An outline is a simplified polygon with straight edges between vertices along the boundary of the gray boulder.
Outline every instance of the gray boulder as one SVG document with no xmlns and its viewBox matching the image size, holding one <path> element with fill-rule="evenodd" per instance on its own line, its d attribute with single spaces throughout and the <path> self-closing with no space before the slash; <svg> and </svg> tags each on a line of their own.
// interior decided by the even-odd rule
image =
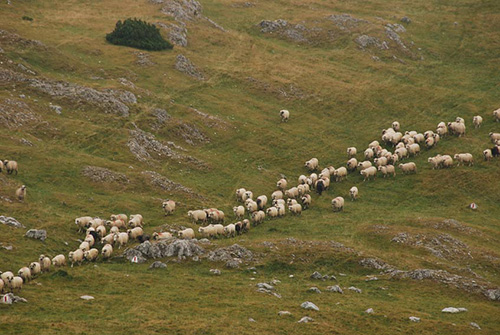
<svg viewBox="0 0 500 335">
<path fill-rule="evenodd" d="M 3 224 L 15 227 L 16 228 L 25 228 L 25 226 L 15 219 L 11 217 L 4 216 L 0 216 L 0 224 Z"/>
<path fill-rule="evenodd" d="M 156 269 L 163 268 L 167 268 L 167 265 L 164 263 L 160 261 L 156 261 L 152 263 L 149 267 L 149 269 Z"/>
<path fill-rule="evenodd" d="M 25 236 L 31 238 L 38 239 L 42 241 L 45 241 L 47 237 L 47 234 L 45 230 L 44 230 L 31 229 L 26 232 Z"/>
<path fill-rule="evenodd" d="M 303 303 L 302 302 L 301 307 L 305 309 L 319 311 L 319 308 L 313 303 L 308 301 Z"/>
</svg>

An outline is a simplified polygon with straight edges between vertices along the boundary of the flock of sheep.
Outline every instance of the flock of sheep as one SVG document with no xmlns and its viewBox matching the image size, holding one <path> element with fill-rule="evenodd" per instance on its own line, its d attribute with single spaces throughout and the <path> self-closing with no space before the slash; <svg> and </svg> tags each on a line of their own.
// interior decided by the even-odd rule
<svg viewBox="0 0 500 335">
<path fill-rule="evenodd" d="M 289 188 L 287 179 L 283 178 L 276 183 L 277 190 L 271 194 L 270 203 L 266 194 L 255 197 L 252 191 L 241 188 L 236 190 L 236 200 L 243 204 L 233 207 L 233 214 L 239 221 L 224 226 L 225 213 L 217 208 L 201 209 L 188 211 L 188 216 L 193 223 L 205 225 L 198 228 L 198 233 L 205 238 L 211 238 L 223 236 L 232 237 L 249 231 L 250 227 L 262 223 L 266 217 L 270 219 L 285 216 L 287 207 L 290 214 L 299 215 L 311 206 L 312 199 L 310 194 L 313 189 L 320 195 L 329 188 L 332 179 L 336 182 L 340 182 L 346 178 L 348 174 L 358 171 L 364 177 L 364 181 L 375 178 L 379 171 L 385 179 L 386 175 L 396 176 L 395 164 L 405 159 L 419 154 L 422 145 L 429 149 L 437 145 L 440 139 L 448 134 L 464 136 L 466 128 L 464 119 L 457 117 L 455 121 L 447 124 L 443 122 L 439 123 L 435 132 L 430 130 L 422 134 L 415 131 L 400 132 L 400 124 L 396 121 L 392 123 L 392 127 L 382 131 L 381 142 L 394 148 L 394 152 L 384 149 L 377 140 L 370 143 L 363 153 L 364 160 L 358 162 L 356 147 L 347 148 L 348 160 L 345 167 L 336 168 L 329 166 L 319 172 L 319 162 L 316 157 L 305 162 L 305 167 L 311 174 L 307 176 L 303 175 L 299 176 L 297 185 Z M 142 215 L 113 214 L 108 221 L 97 217 L 85 216 L 74 219 L 79 232 L 85 231 L 85 238 L 76 250 L 69 252 L 68 259 L 71 265 L 80 264 L 85 260 L 94 262 L 101 253 L 103 259 L 111 258 L 114 246 L 120 248 L 133 240 L 141 242 L 148 240 L 162 240 L 174 238 L 171 232 L 155 232 L 151 235 L 145 234 L 143 229 L 144 221 Z M 28 267 L 22 267 L 15 276 L 11 271 L 0 273 L 0 293 L 7 287 L 12 291 L 22 288 L 23 283 L 44 272 L 48 272 L 51 266 L 58 267 L 66 265 L 66 258 L 62 253 L 51 259 L 41 254 L 38 261 L 30 263 Z M 453 158 L 449 155 L 437 155 L 427 159 L 433 169 L 452 167 L 455 159 L 458 165 L 471 165 L 475 162 L 471 153 L 458 153 Z M 500 133 L 489 133 L 490 139 L 494 144 L 493 148 L 484 150 L 483 155 L 486 162 L 500 155 Z M 4 169 L 10 174 L 18 172 L 17 161 L 0 161 L 0 172 Z M 417 167 L 414 161 L 397 165 L 404 174 L 417 173 Z M 167 200 L 161 205 L 166 215 L 174 214 L 176 206 L 175 200 Z M 344 207 L 344 198 L 338 195 L 331 202 L 333 212 L 342 211 Z M 195 232 L 191 227 L 177 231 L 178 238 L 195 239 Z M 16 196 L 21 202 L 25 197 L 26 189 L 24 185 L 16 191 Z M 359 191 L 354 185 L 348 193 L 352 201 L 357 199 Z M 290 112 L 282 109 L 279 114 L 284 123 L 290 119 Z M 473 121 L 475 128 L 479 128 L 483 120 L 481 116 L 474 116 Z M 496 122 L 500 121 L 500 109 L 493 112 Z M 99 244 L 103 246 L 100 252 L 97 248 Z M 243 218 L 248 214 L 248 219 Z"/>
</svg>

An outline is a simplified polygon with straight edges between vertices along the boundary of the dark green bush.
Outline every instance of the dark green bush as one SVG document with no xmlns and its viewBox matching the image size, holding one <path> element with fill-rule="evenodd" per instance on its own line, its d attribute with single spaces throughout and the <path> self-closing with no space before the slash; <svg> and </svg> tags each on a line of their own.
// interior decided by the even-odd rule
<svg viewBox="0 0 500 335">
<path fill-rule="evenodd" d="M 112 44 L 128 46 L 140 49 L 156 51 L 159 50 L 171 49 L 174 47 L 161 36 L 159 29 L 154 25 L 141 20 L 128 18 L 124 21 L 119 20 L 116 24 L 114 31 L 106 35 L 106 40 Z"/>
</svg>

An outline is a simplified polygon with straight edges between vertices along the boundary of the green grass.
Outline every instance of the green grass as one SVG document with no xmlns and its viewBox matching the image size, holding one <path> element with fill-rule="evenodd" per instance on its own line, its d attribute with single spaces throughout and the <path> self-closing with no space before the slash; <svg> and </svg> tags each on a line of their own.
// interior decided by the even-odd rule
<svg viewBox="0 0 500 335">
<path fill-rule="evenodd" d="M 305 332 L 349 334 L 370 333 L 444 334 L 477 332 L 468 323 L 477 322 L 486 334 L 494 334 L 498 328 L 498 303 L 438 283 L 388 280 L 365 282 L 365 275 L 379 273 L 359 267 L 359 257 L 375 256 L 401 269 L 434 268 L 469 276 L 467 268 L 499 287 L 500 161 L 483 162 L 480 153 L 491 146 L 487 133 L 500 130 L 490 113 L 498 107 L 499 3 L 494 0 L 415 1 L 329 2 L 314 0 L 295 2 L 258 2 L 254 8 L 233 7 L 231 1 L 202 1 L 203 13 L 229 31 L 221 32 L 202 20 L 188 23 L 188 47 L 149 54 L 156 65 L 147 68 L 137 65 L 131 49 L 106 44 L 105 36 L 118 20 L 133 16 L 149 22 L 172 22 L 158 11 L 161 6 L 131 1 L 30 1 L 11 6 L 0 4 L 0 28 L 45 43 L 46 49 L 0 41 L 2 68 L 20 69 L 12 62 L 25 64 L 45 78 L 68 81 L 98 89 L 129 89 L 118 82 L 118 77 L 134 81 L 139 103 L 131 108 L 130 118 L 121 118 L 86 104 L 45 95 L 23 84 L 0 83 L 0 102 L 25 93 L 28 106 L 49 124 L 0 131 L 0 158 L 18 160 L 20 170 L 17 176 L 0 175 L 0 196 L 12 198 L 18 185 L 28 185 L 28 197 L 26 203 L 0 201 L 0 214 L 16 217 L 28 228 L 46 228 L 49 237 L 44 243 L 23 237 L 26 230 L 0 226 L 1 244 L 15 247 L 11 252 L 0 248 L 0 270 L 17 270 L 42 254 L 68 253 L 79 245 L 74 219 L 85 214 L 106 217 L 115 212 L 143 213 L 149 234 L 164 224 L 189 226 L 186 211 L 202 207 L 219 207 L 233 221 L 234 189 L 244 187 L 258 195 L 271 193 L 282 173 L 294 184 L 306 160 L 317 156 L 321 166 L 346 164 L 345 148 L 355 145 L 360 152 L 396 119 L 404 129 L 422 132 L 460 116 L 466 119 L 467 134 L 464 138 L 446 137 L 434 148 L 413 159 L 418 165 L 419 174 L 364 182 L 359 174 L 350 174 L 343 183 L 336 183 L 322 196 L 313 195 L 313 207 L 299 216 L 267 221 L 240 238 L 215 240 L 213 248 L 237 243 L 265 255 L 239 270 L 223 270 L 222 277 L 211 276 L 208 269 L 224 265 L 201 262 L 170 262 L 167 270 L 147 271 L 147 265 L 131 265 L 117 259 L 65 269 L 69 276 L 43 275 L 22 290 L 29 303 L 0 307 L 0 333 L 158 333 L 196 334 L 235 333 L 292 334 Z M 346 13 L 375 23 L 369 34 L 383 34 L 383 23 L 394 23 L 407 14 L 412 20 L 402 38 L 415 44 L 412 57 L 394 48 L 383 51 L 360 51 L 350 35 L 342 35 L 333 43 L 299 44 L 261 33 L 255 25 L 265 19 L 282 19 L 311 26 L 332 13 Z M 210 167 L 205 170 L 164 158 L 150 164 L 138 162 L 126 146 L 133 123 L 163 142 L 173 141 Z M 402 231 L 414 234 L 449 234 L 469 245 L 475 259 L 440 260 L 424 249 L 393 244 L 391 238 Z M 476 160 L 475 166 L 433 171 L 426 159 L 438 153 L 452 155 L 459 152 L 471 152 Z M 149 185 L 141 171 L 153 170 L 204 195 L 203 201 L 183 193 L 162 191 Z M 101 184 L 91 182 L 80 173 L 85 165 L 102 166 L 127 175 L 129 184 Z M 336 275 L 342 287 L 357 286 L 364 293 L 337 295 L 324 291 L 329 282 L 312 282 L 308 276 L 314 271 Z M 197 125 L 212 142 L 191 147 L 175 134 L 175 127 L 181 122 Z M 175 70 L 175 56 L 185 54 L 209 78 L 201 83 Z M 344 253 L 316 244 L 292 247 L 279 243 L 290 236 L 303 241 L 338 241 L 360 254 Z M 355 184 L 361 190 L 358 202 L 346 201 L 345 212 L 332 213 L 330 199 L 339 195 L 348 198 L 348 190 Z M 175 118 L 159 131 L 151 130 L 153 108 L 164 108 Z M 451 229 L 435 230 L 433 224 L 452 218 L 478 231 L 470 234 Z M 255 292 L 255 282 L 281 280 L 277 287 L 282 299 Z M 190 106 L 228 122 L 225 128 L 213 127 L 190 111 Z M 163 197 L 181 202 L 174 216 L 165 218 L 160 208 Z M 320 313 L 307 313 L 298 306 L 307 299 L 321 307 Z M 468 307 L 469 313 L 446 315 L 439 311 L 448 306 Z M 291 85 L 304 93 L 302 98 L 278 93 Z M 291 111 L 290 123 L 279 123 L 278 111 L 285 108 Z M 486 120 L 480 129 L 472 129 L 472 116 L 479 114 Z M 314 324 L 299 325 L 295 322 L 306 313 L 316 319 Z M 62 116 L 49 109 L 49 102 L 63 106 Z M 317 296 L 305 291 L 313 285 L 325 292 Z M 423 318 L 418 325 L 407 321 L 411 314 Z M 279 310 L 291 310 L 293 318 L 277 316 Z M 87 303 L 78 297 L 86 293 L 97 298 Z M 474 213 L 465 207 L 473 201 L 480 206 Z M 21 21 L 19 13 L 34 18 L 33 22 Z M 31 140 L 33 147 L 21 145 L 20 138 Z M 263 241 L 273 242 L 277 248 L 263 248 Z M 257 275 L 245 270 L 249 266 L 257 266 Z M 362 313 L 371 306 L 374 316 Z M 394 61 L 393 54 L 405 62 Z"/>
</svg>

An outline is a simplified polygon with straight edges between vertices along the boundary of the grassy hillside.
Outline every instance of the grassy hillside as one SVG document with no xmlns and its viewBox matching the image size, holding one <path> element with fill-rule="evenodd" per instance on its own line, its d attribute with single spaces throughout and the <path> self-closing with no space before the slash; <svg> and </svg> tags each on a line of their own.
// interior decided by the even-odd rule
<svg viewBox="0 0 500 335">
<path fill-rule="evenodd" d="M 483 162 L 482 151 L 492 146 L 487 133 L 500 131 L 500 124 L 493 121 L 492 111 L 499 107 L 498 65 L 500 52 L 500 4 L 496 1 L 372 1 L 328 2 L 315 0 L 265 2 L 201 1 L 202 11 L 186 22 L 188 46 L 166 51 L 145 53 L 151 65 L 140 65 L 136 49 L 107 44 L 105 37 L 118 21 L 132 16 L 152 23 L 181 24 L 161 11 L 170 1 L 157 4 L 147 1 L 31 1 L 0 3 L 0 127 L 0 158 L 18 160 L 19 175 L 0 174 L 0 215 L 13 216 L 26 226 L 26 230 L 0 225 L 0 244 L 14 249 L 0 248 L 0 271 L 17 270 L 44 253 L 52 256 L 74 250 L 84 236 L 76 232 L 74 218 L 85 215 L 108 217 L 113 213 L 144 214 L 148 234 L 165 227 L 193 227 L 186 214 L 189 209 L 217 207 L 233 222 L 234 190 L 241 187 L 270 196 L 282 174 L 294 185 L 307 160 L 317 156 L 321 166 L 345 166 L 347 146 L 357 146 L 359 161 L 363 150 L 397 119 L 404 130 L 433 131 L 438 123 L 464 117 L 467 127 L 466 137 L 444 137 L 437 146 L 408 161 L 417 162 L 418 174 L 366 181 L 357 173 L 348 176 L 346 181 L 335 183 L 320 197 L 313 194 L 313 206 L 300 216 L 266 221 L 241 237 L 214 240 L 209 250 L 237 243 L 257 253 L 256 260 L 233 270 L 216 263 L 168 260 L 168 270 L 147 271 L 148 264 L 130 264 L 119 258 L 66 269 L 67 276 L 52 271 L 25 285 L 21 293 L 30 303 L 0 307 L 0 333 L 157 333 L 231 333 L 294 334 L 311 328 L 316 333 L 362 334 L 366 333 L 465 334 L 478 332 L 468 324 L 478 322 L 484 334 L 494 334 L 498 328 L 499 302 L 434 281 L 397 280 L 358 265 L 362 257 L 378 257 L 400 270 L 437 269 L 485 282 L 492 288 L 500 286 L 500 161 Z M 127 103 L 129 116 L 120 116 L 111 106 L 71 92 L 57 93 L 63 82 L 104 92 L 126 90 L 137 96 L 137 103 Z M 452 154 L 469 151 L 476 158 L 475 166 L 433 170 L 426 159 L 437 154 Z M 82 173 L 86 166 L 97 166 L 125 175 L 127 182 L 94 182 Z M 164 146 L 151 146 L 141 161 L 129 150 L 134 140 L 144 147 L 138 129 L 151 134 Z M 332 213 L 330 202 L 336 196 L 348 197 L 348 190 L 355 185 L 361 190 L 358 202 L 347 202 L 343 213 Z M 206 78 L 200 81 L 174 68 L 179 54 L 186 56 Z M 146 171 L 153 171 L 193 191 L 155 187 Z M 276 287 L 282 298 L 255 292 L 255 283 L 280 279 Z M 286 19 L 287 26 L 269 33 L 261 32 L 260 21 Z M 44 243 L 23 237 L 28 228 L 47 229 L 48 238 Z M 160 202 L 168 197 L 180 203 L 174 216 L 164 217 Z M 327 285 L 362 288 L 361 295 L 347 290 L 341 295 L 324 291 Z M 400 42 L 388 37 L 387 24 L 402 24 L 406 31 L 399 31 Z M 335 275 L 339 283 L 310 280 L 313 271 Z M 26 202 L 15 201 L 14 192 L 23 183 L 28 187 Z M 455 315 L 440 313 L 442 307 L 468 307 L 468 312 Z M 303 311 L 299 305 L 307 299 L 319 305 L 320 312 Z M 361 47 L 357 39 L 364 35 L 373 37 L 376 45 Z M 279 109 L 290 109 L 291 121 L 280 124 Z M 401 232 L 410 236 L 408 245 L 390 241 Z M 472 127 L 472 116 L 482 115 L 485 121 L 479 130 Z M 307 325 L 295 323 L 306 314 L 316 321 Z M 171 116 L 162 122 L 155 109 L 164 109 Z M 92 303 L 78 299 L 83 293 L 97 297 Z M 306 292 L 313 285 L 323 290 L 322 295 Z M 459 221 L 459 226 L 442 224 L 447 218 Z M 210 275 L 210 268 L 221 268 L 222 276 Z M 333 248 L 328 240 L 342 243 L 346 248 Z M 289 310 L 294 316 L 277 316 L 279 310 Z M 411 323 L 408 316 L 419 316 L 423 322 Z M 472 202 L 479 204 L 477 212 L 466 208 Z M 377 275 L 379 281 L 365 281 L 368 275 Z M 60 115 L 50 105 L 62 106 Z M 412 23 L 400 23 L 406 15 Z M 300 241 L 290 245 L 288 237 Z M 167 156 L 165 146 L 175 153 Z M 373 307 L 375 314 L 363 313 Z M 246 269 L 256 266 L 256 274 Z"/>
</svg>

